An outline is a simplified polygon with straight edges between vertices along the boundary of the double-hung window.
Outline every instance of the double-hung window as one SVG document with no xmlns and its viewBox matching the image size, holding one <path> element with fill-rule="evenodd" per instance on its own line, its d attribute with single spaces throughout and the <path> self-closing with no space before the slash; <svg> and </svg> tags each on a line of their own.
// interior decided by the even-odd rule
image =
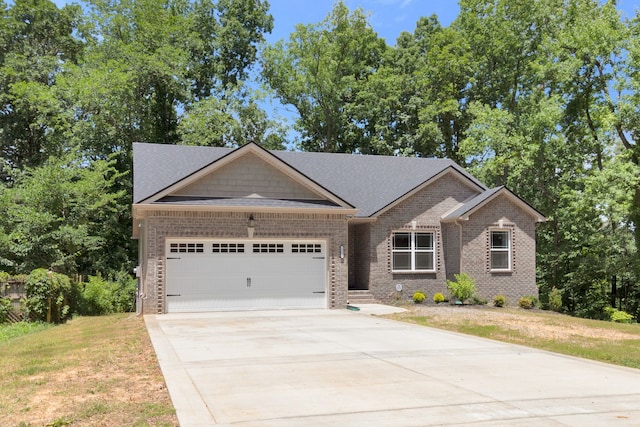
<svg viewBox="0 0 640 427">
<path fill-rule="evenodd" d="M 490 233 L 490 269 L 498 271 L 502 270 L 507 271 L 511 269 L 511 238 L 510 231 L 504 230 L 492 230 Z"/>
<path fill-rule="evenodd" d="M 435 245 L 433 232 L 395 232 L 392 237 L 392 270 L 400 272 L 431 272 L 435 271 Z"/>
</svg>

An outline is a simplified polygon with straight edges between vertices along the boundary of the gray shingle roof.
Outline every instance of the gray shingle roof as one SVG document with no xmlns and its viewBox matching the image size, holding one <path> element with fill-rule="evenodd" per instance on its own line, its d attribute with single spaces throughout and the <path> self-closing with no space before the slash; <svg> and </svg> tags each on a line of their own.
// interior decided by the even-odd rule
<svg viewBox="0 0 640 427">
<path fill-rule="evenodd" d="M 490 189 L 488 189 L 464 203 L 453 211 L 449 213 L 442 218 L 443 221 L 453 221 L 457 219 L 466 219 L 474 210 L 490 200 L 495 196 L 505 194 L 517 203 L 531 215 L 534 217 L 537 222 L 542 222 L 546 221 L 546 217 L 541 213 L 507 188 L 504 185 Z"/>
<path fill-rule="evenodd" d="M 482 191 L 486 189 L 484 185 L 451 160 L 445 159 L 360 155 L 328 153 L 269 151 L 275 156 L 329 191 L 359 209 L 357 217 L 369 217 L 450 167 L 457 171 Z M 134 204 L 149 198 L 177 182 L 189 176 L 234 151 L 234 149 L 139 143 L 134 143 L 133 150 Z"/>
<path fill-rule="evenodd" d="M 501 186 L 495 188 L 486 190 L 460 206 L 456 209 L 445 216 L 442 220 L 450 220 L 459 218 L 463 216 L 481 204 L 502 189 L 506 187 Z"/>
</svg>

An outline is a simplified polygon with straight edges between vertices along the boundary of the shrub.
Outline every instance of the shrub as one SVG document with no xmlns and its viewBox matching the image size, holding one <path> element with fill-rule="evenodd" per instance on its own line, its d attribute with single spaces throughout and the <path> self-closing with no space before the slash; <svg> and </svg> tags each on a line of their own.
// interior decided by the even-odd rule
<svg viewBox="0 0 640 427">
<path fill-rule="evenodd" d="M 488 304 L 488 300 L 483 298 L 480 298 L 476 296 L 475 295 L 472 299 L 474 305 L 486 305 Z"/>
<path fill-rule="evenodd" d="M 498 294 L 500 295 L 496 295 L 493 300 L 493 303 L 495 307 L 504 307 L 504 306 L 506 303 L 506 298 L 504 295 Z"/>
<path fill-rule="evenodd" d="M 420 291 L 418 291 L 413 294 L 413 299 L 414 303 L 418 304 L 423 302 L 426 298 L 426 297 L 424 293 Z"/>
<path fill-rule="evenodd" d="M 10 299 L 6 298 L 0 298 L 0 324 L 7 322 L 9 318 L 9 314 L 13 309 Z"/>
<path fill-rule="evenodd" d="M 627 312 L 611 307 L 605 307 L 605 312 L 609 315 L 610 321 L 618 323 L 633 323 L 633 316 Z"/>
<path fill-rule="evenodd" d="M 100 315 L 112 313 L 114 310 L 112 300 L 112 285 L 101 277 L 101 275 L 89 276 L 88 282 L 84 284 L 84 288 L 82 292 L 82 304 L 81 313 L 87 315 Z"/>
<path fill-rule="evenodd" d="M 528 296 L 524 296 L 520 298 L 518 303 L 520 307 L 526 309 L 530 309 L 534 308 L 534 304 L 532 298 Z"/>
<path fill-rule="evenodd" d="M 89 276 L 88 282 L 84 284 L 81 294 L 80 313 L 87 315 L 100 315 L 118 312 L 125 312 L 133 310 L 135 303 L 136 280 L 132 278 L 125 272 L 121 272 L 116 275 L 115 280 L 104 280 L 100 274 L 96 276 Z"/>
<path fill-rule="evenodd" d="M 68 304 L 68 297 L 72 290 L 72 286 L 71 281 L 68 276 L 50 271 L 42 268 L 31 271 L 25 283 L 26 301 L 26 308 L 29 316 L 38 321 L 45 321 L 49 323 L 60 323 L 66 320 L 70 312 L 70 308 Z"/>
<path fill-rule="evenodd" d="M 137 288 L 137 280 L 126 271 L 122 270 L 120 272 L 116 273 L 113 279 L 114 284 L 113 299 L 114 310 L 117 312 L 131 312 L 135 310 L 135 296 Z"/>
<path fill-rule="evenodd" d="M 473 298 L 476 294 L 476 287 L 475 280 L 470 276 L 465 273 L 455 274 L 454 276 L 456 280 L 454 281 L 447 280 L 446 283 L 451 295 L 461 302 L 463 303 L 468 299 Z"/>
<path fill-rule="evenodd" d="M 434 293 L 433 301 L 438 304 L 444 302 L 445 300 L 445 298 L 443 294 L 441 293 L 436 293 L 435 295 Z"/>
<path fill-rule="evenodd" d="M 562 296 L 560 290 L 559 290 L 555 287 L 553 287 L 549 294 L 549 309 L 553 311 L 559 312 L 562 311 Z"/>
</svg>

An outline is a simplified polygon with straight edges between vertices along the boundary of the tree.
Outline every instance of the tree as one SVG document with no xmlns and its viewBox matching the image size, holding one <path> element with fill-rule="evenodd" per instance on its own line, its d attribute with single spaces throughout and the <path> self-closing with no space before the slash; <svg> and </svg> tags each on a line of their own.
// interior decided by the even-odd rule
<svg viewBox="0 0 640 427">
<path fill-rule="evenodd" d="M 363 11 L 359 9 L 351 13 L 343 2 L 338 2 L 325 20 L 315 25 L 297 25 L 288 42 L 280 41 L 264 50 L 262 62 L 264 81 L 272 88 L 283 104 L 293 105 L 299 115 L 295 126 L 302 136 L 301 148 L 308 151 L 343 152 L 352 152 L 363 146 L 362 141 L 363 126 L 353 122 L 349 114 L 349 107 L 355 103 L 359 92 L 366 81 L 377 70 L 386 45 L 371 28 Z"/>
<path fill-rule="evenodd" d="M 60 157 L 51 157 L 41 166 L 13 172 L 14 185 L 10 187 L 0 187 L 0 199 L 7 210 L 0 220 L 0 264 L 3 270 L 13 273 L 24 273 L 40 267 L 50 268 L 64 274 L 89 273 L 98 268 L 112 266 L 103 258 L 114 257 L 122 250 L 115 246 L 107 245 L 112 217 L 120 205 L 129 204 L 125 200 L 123 191 L 114 191 L 114 182 L 122 176 L 114 168 L 114 160 L 97 160 L 89 163 L 86 158 L 78 157 L 72 152 Z M 122 263 L 126 260 L 126 256 L 118 260 Z"/>
<path fill-rule="evenodd" d="M 193 104 L 188 110 L 178 127 L 181 144 L 226 147 L 237 147 L 248 142 L 255 142 L 268 149 L 280 149 L 284 147 L 286 128 L 267 116 L 265 112 L 250 98 L 245 100 L 239 96 L 232 95 L 220 98 L 210 97 Z"/>
<path fill-rule="evenodd" d="M 0 155 L 6 169 L 37 166 L 49 156 L 59 154 L 63 149 L 72 118 L 67 112 L 66 106 L 56 90 L 56 84 L 67 63 L 75 63 L 82 51 L 82 44 L 73 34 L 81 14 L 80 6 L 69 6 L 59 9 L 50 0 L 16 0 L 9 8 L 2 3 L 2 21 L 0 25 Z M 0 172 L 4 179 L 7 175 Z"/>
<path fill-rule="evenodd" d="M 615 97 L 612 90 L 634 91 L 627 84 L 625 51 L 629 34 L 612 2 L 602 3 L 590 0 L 523 2 L 518 0 L 502 1 L 469 0 L 461 2 L 461 14 L 454 25 L 468 34 L 476 64 L 469 95 L 473 100 L 468 111 L 473 115 L 460 151 L 489 185 L 506 184 L 545 213 L 550 220 L 538 229 L 540 283 L 542 296 L 555 287 L 562 291 L 569 310 L 582 315 L 598 317 L 611 292 L 615 294 L 616 271 L 637 279 L 636 243 L 631 245 L 628 238 L 637 227 L 634 215 L 640 208 L 630 201 L 637 192 L 636 167 L 622 167 L 625 161 L 637 165 L 635 157 L 636 144 L 629 139 L 630 128 L 625 128 L 624 113 L 628 107 L 621 92 Z M 604 178 L 612 187 L 616 184 L 615 196 L 597 189 Z"/>
</svg>

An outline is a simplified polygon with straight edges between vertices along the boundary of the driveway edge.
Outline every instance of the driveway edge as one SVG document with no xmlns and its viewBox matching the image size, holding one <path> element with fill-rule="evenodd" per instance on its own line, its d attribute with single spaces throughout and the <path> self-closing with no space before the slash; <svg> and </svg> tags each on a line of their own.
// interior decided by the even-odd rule
<svg viewBox="0 0 640 427">
<path fill-rule="evenodd" d="M 180 425 L 198 427 L 210 426 L 216 424 L 216 422 L 191 378 L 184 368 L 173 348 L 163 332 L 155 315 L 145 315 L 144 320 L 168 389 Z"/>
</svg>

